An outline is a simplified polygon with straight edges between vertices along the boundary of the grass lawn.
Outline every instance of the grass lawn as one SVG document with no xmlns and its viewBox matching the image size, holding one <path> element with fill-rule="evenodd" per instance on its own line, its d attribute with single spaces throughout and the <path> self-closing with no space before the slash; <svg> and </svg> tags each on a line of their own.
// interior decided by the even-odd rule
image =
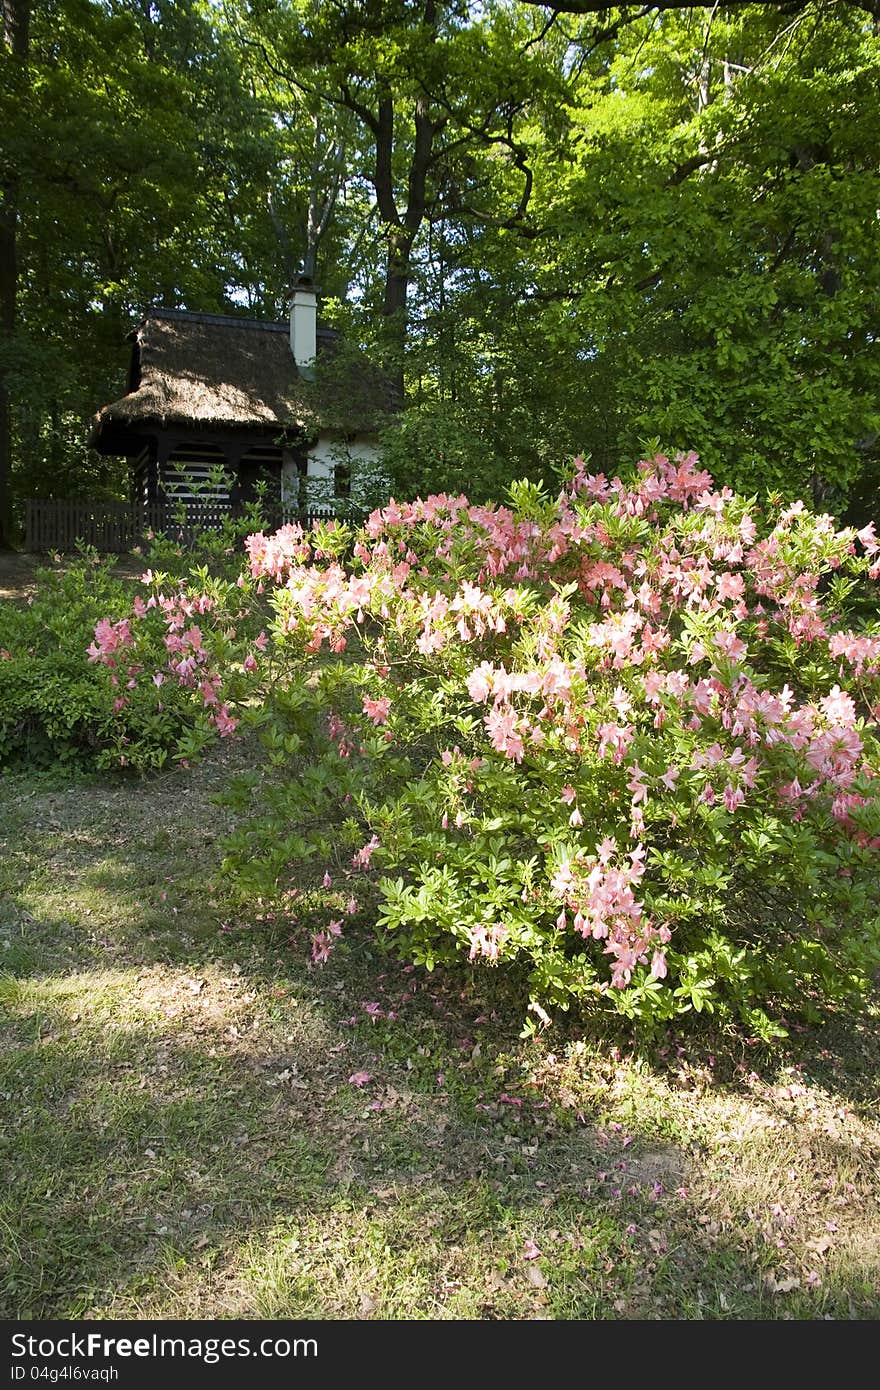
<svg viewBox="0 0 880 1390">
<path fill-rule="evenodd" d="M 227 821 L 212 799 L 246 751 L 224 751 L 202 766 L 137 785 L 50 774 L 8 775 L 0 781 L 0 1155 L 0 1314 L 4 1317 L 636 1319 L 871 1318 L 880 1315 L 880 1159 L 878 1010 L 800 1034 L 770 1049 L 741 1038 L 669 1042 L 650 1054 L 560 1030 L 528 1043 L 518 1037 L 524 1001 L 491 969 L 427 976 L 379 954 L 367 928 L 353 928 L 324 969 L 310 966 L 305 942 L 256 904 L 243 916 L 216 873 Z"/>
</svg>

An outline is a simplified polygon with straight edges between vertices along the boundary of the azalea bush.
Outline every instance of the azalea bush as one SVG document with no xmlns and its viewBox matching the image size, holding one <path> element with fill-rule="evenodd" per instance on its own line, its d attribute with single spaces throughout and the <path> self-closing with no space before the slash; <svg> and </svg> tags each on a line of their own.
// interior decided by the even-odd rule
<svg viewBox="0 0 880 1390">
<path fill-rule="evenodd" d="M 243 609 L 237 583 L 210 573 L 171 542 L 162 540 L 155 553 L 163 559 L 165 546 L 179 570 L 190 564 L 189 574 L 147 569 L 138 581 L 113 574 L 114 561 L 87 549 L 62 570 L 40 570 L 35 595 L 28 604 L 4 604 L 0 610 L 0 763 L 40 765 L 74 761 L 141 772 L 198 756 L 208 744 L 236 729 L 236 718 L 229 703 L 246 696 L 249 680 L 247 632 L 257 635 L 253 608 Z"/>
<path fill-rule="evenodd" d="M 880 627 L 874 618 L 880 551 L 874 528 L 837 530 L 831 518 L 771 500 L 765 507 L 713 484 L 694 454 L 643 462 L 630 482 L 588 475 L 582 461 L 555 500 L 526 482 L 512 487 L 510 506 L 472 506 L 464 496 L 436 496 L 375 511 L 359 532 L 334 524 L 309 535 L 296 526 L 250 537 L 244 591 L 270 600 L 272 672 L 256 712 L 269 756 L 238 788 L 241 822 L 226 859 L 246 890 L 307 904 L 309 884 L 323 886 L 330 909 L 311 937 L 312 956 L 323 963 L 344 937 L 348 913 L 373 903 L 380 934 L 427 968 L 463 956 L 478 965 L 525 964 L 530 979 L 532 1023 L 579 999 L 655 1023 L 703 1009 L 736 1015 L 765 1037 L 782 1032 L 786 1011 L 808 1012 L 867 988 L 880 963 Z"/>
<path fill-rule="evenodd" d="M 240 580 L 242 542 L 264 522 L 265 496 L 210 528 L 194 529 L 181 502 L 165 533 L 150 533 L 129 557 L 140 559 L 142 574 L 131 578 L 119 573 L 115 556 L 102 556 L 89 545 L 37 572 L 35 593 L 25 602 L 0 605 L 0 765 L 75 762 L 102 768 L 143 772 L 193 758 L 236 727 L 235 702 L 248 696 L 253 660 L 248 642 L 260 633 L 259 603 L 242 601 Z"/>
</svg>

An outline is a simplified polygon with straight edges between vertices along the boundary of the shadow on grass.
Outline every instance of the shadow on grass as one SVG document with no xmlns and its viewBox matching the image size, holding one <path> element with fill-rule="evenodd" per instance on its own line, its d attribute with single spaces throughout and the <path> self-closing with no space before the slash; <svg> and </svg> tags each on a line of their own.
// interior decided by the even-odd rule
<svg viewBox="0 0 880 1390">
<path fill-rule="evenodd" d="M 562 1318 L 873 1316 L 877 1308 L 872 1257 L 810 1294 L 768 1237 L 762 1243 L 747 1222 L 706 1220 L 691 1186 L 694 1152 L 657 1134 L 660 1125 L 608 1122 L 601 1102 L 575 1115 L 550 1103 L 541 1088 L 502 1089 L 515 1044 L 503 1031 L 473 1060 L 473 1009 L 444 996 L 415 997 L 405 1018 L 345 1026 L 334 991 L 273 995 L 258 960 L 234 975 L 180 980 L 176 970 L 149 977 L 132 999 L 130 974 L 36 977 L 6 989 L 9 1029 L 0 1084 L 7 1099 L 4 1316 L 37 1317 L 84 1315 Z M 362 1091 L 348 1079 L 357 1069 L 371 1076 Z M 863 1158 L 840 1145 L 840 1161 L 851 1166 Z M 380 970 L 386 992 L 401 981 Z M 438 1080 L 437 1060 L 454 1069 Z"/>
<path fill-rule="evenodd" d="M 839 1025 L 771 1050 L 719 1053 L 709 1078 L 706 1041 L 669 1044 L 665 1055 L 631 1055 L 595 1042 L 563 1069 L 544 1042 L 523 1045 L 505 1022 L 524 1010 L 497 973 L 464 971 L 432 978 L 392 963 L 363 940 L 340 950 L 324 973 L 309 969 L 276 925 L 216 933 L 222 900 L 211 885 L 223 813 L 203 804 L 228 771 L 223 767 L 189 777 L 176 773 L 143 789 L 91 783 L 31 793 L 8 828 L 0 923 L 6 940 L 0 1092 L 8 1119 L 0 1134 L 6 1180 L 0 1223 L 6 1253 L 2 1311 L 8 1318 L 82 1315 L 557 1318 L 877 1316 L 880 1251 L 859 1234 L 840 1259 L 815 1236 L 836 1212 L 818 1199 L 809 1234 L 787 1223 L 806 1187 L 775 1193 L 772 1153 L 792 1124 L 791 1104 L 771 1088 L 801 1063 L 832 1097 L 867 1104 L 871 1080 L 860 1067 L 875 1039 L 852 1040 Z M 844 1124 L 805 1152 L 841 1189 L 843 1223 L 872 1162 L 859 1135 Z M 756 1123 L 755 1133 L 710 1138 L 698 1112 L 714 1106 L 727 1128 Z"/>
</svg>

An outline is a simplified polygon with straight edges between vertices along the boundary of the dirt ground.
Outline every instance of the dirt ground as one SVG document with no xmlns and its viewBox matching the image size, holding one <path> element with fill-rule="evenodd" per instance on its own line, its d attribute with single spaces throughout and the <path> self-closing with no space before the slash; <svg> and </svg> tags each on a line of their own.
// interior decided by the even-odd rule
<svg viewBox="0 0 880 1390">
<path fill-rule="evenodd" d="M 52 563 L 49 557 L 0 549 L 0 601 L 23 598 L 33 591 L 36 570 Z"/>
</svg>

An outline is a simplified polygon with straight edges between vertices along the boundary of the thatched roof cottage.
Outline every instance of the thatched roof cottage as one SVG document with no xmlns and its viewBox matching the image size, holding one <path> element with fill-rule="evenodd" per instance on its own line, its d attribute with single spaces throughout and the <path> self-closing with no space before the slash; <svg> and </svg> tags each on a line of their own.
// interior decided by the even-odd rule
<svg viewBox="0 0 880 1390">
<path fill-rule="evenodd" d="M 337 496 L 349 495 L 353 468 L 379 462 L 378 434 L 394 408 L 393 392 L 386 378 L 360 355 L 351 353 L 334 331 L 317 327 L 316 292 L 309 283 L 300 283 L 294 294 L 289 324 L 164 308 L 152 308 L 130 336 L 133 344 L 128 393 L 99 412 L 93 423 L 92 444 L 100 453 L 127 456 L 132 462 L 133 499 L 149 503 L 170 498 L 221 503 L 252 498 L 259 480 L 267 482 L 270 499 L 294 507 L 305 505 L 312 483 Z"/>
</svg>

